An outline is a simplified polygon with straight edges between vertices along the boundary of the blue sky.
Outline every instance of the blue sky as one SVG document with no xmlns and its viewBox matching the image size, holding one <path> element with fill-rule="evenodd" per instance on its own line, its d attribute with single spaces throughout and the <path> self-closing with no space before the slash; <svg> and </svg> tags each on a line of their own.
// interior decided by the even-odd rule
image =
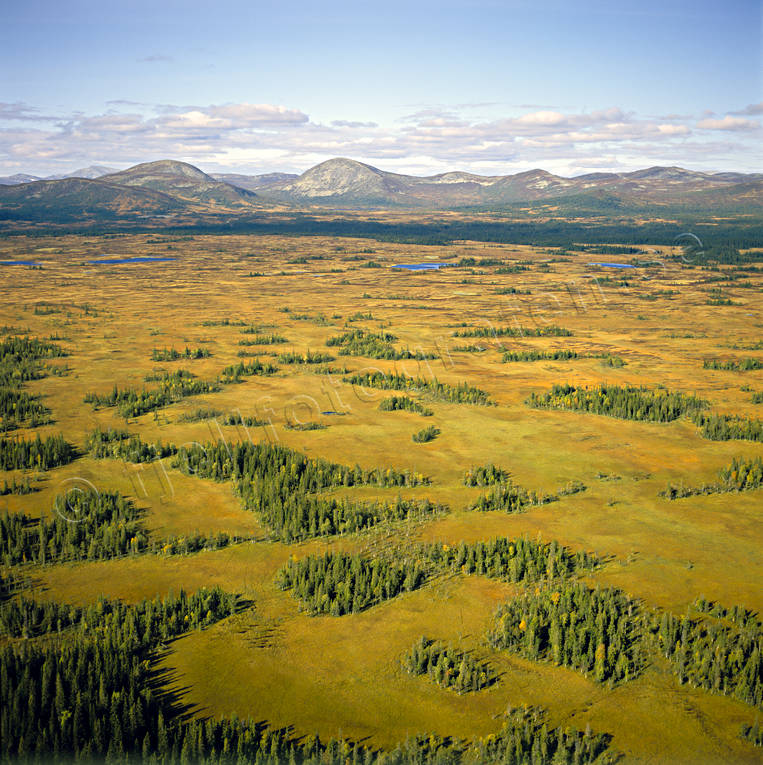
<svg viewBox="0 0 763 765">
<path fill-rule="evenodd" d="M 676 164 L 695 169 L 761 171 L 761 5 L 758 1 L 648 0 L 633 3 L 475 0 L 348 2 L 145 0 L 4 1 L 0 31 L 0 175 L 23 171 L 45 176 L 98 162 L 120 167 L 164 157 L 186 160 L 207 170 L 239 172 L 301 171 L 332 156 L 349 156 L 389 170 L 424 174 L 456 168 L 486 174 L 503 174 L 538 167 L 568 175 L 598 170 L 627 170 L 657 164 Z"/>
</svg>

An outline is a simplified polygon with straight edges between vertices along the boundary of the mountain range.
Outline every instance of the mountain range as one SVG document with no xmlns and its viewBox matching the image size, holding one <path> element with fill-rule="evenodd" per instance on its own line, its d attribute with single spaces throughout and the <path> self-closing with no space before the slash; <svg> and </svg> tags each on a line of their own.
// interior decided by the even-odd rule
<svg viewBox="0 0 763 765">
<path fill-rule="evenodd" d="M 0 219 L 36 222 L 96 221 L 100 219 L 131 219 L 206 214 L 243 216 L 267 209 L 298 209 L 495 210 L 517 209 L 523 206 L 553 210 L 609 213 L 653 209 L 690 209 L 695 212 L 761 210 L 763 174 L 695 172 L 677 167 L 653 167 L 629 173 L 595 173 L 567 178 L 538 169 L 506 176 L 483 176 L 457 171 L 424 177 L 387 172 L 355 160 L 338 158 L 320 163 L 300 175 L 281 173 L 250 175 L 226 173 L 208 174 L 190 164 L 169 160 L 144 163 L 119 172 L 100 165 L 81 169 L 65 178 L 39 179 L 23 174 L 0 179 Z"/>
</svg>

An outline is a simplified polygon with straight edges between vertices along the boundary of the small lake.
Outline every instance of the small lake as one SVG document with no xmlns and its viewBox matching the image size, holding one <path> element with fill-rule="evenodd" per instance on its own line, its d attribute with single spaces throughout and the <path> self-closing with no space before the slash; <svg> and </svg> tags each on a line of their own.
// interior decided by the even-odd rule
<svg viewBox="0 0 763 765">
<path fill-rule="evenodd" d="M 636 266 L 629 264 L 614 263 L 602 262 L 594 262 L 586 264 L 590 266 L 595 266 L 615 268 L 635 268 Z"/>
<path fill-rule="evenodd" d="M 437 270 L 448 265 L 445 263 L 419 263 L 417 264 L 397 264 L 392 266 L 392 268 L 402 269 L 414 271 Z"/>
<path fill-rule="evenodd" d="M 177 259 L 174 257 L 162 257 L 140 256 L 135 257 L 113 258 L 101 260 L 88 261 L 89 264 L 96 265 L 118 264 L 141 263 L 167 261 L 173 261 Z"/>
<path fill-rule="evenodd" d="M 13 265 L 36 266 L 42 265 L 42 263 L 33 261 L 21 260 L 16 261 L 0 261 L 0 265 L 7 266 Z"/>
</svg>

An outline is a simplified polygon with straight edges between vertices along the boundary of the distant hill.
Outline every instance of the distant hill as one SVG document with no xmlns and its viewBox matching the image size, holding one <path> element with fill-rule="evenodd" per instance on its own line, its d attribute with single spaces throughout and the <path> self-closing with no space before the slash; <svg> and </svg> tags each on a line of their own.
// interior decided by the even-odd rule
<svg viewBox="0 0 763 765">
<path fill-rule="evenodd" d="M 9 176 L 0 176 L 0 185 L 14 185 L 33 182 L 41 179 L 40 177 L 27 174 L 20 173 Z"/>
<path fill-rule="evenodd" d="M 216 180 L 229 184 L 233 186 L 253 191 L 271 186 L 278 183 L 295 179 L 299 177 L 297 174 L 275 172 L 266 174 L 256 175 L 247 175 L 231 173 L 211 173 L 210 176 Z"/>
<path fill-rule="evenodd" d="M 114 184 L 152 189 L 182 199 L 192 202 L 236 207 L 247 204 L 249 200 L 256 196 L 253 192 L 216 180 L 194 166 L 186 163 L 170 160 L 161 160 L 137 165 L 129 169 L 102 177 L 101 180 Z"/>
<path fill-rule="evenodd" d="M 763 174 L 701 173 L 674 167 L 654 167 L 630 173 L 596 173 L 570 178 L 561 177 L 540 169 L 504 176 L 482 176 L 461 172 L 452 172 L 426 177 L 411 176 L 383 171 L 370 165 L 344 158 L 337 158 L 319 164 L 296 178 L 274 182 L 262 187 L 261 198 L 284 203 L 359 208 L 381 207 L 442 209 L 465 208 L 495 208 L 519 203 L 571 199 L 579 206 L 590 194 L 591 205 L 601 207 L 602 194 L 622 207 L 657 204 L 682 206 L 699 191 L 704 192 L 704 198 L 713 208 L 721 204 L 732 205 L 743 198 L 749 201 L 748 184 L 752 183 L 762 190 Z"/>
<path fill-rule="evenodd" d="M 320 163 L 300 175 L 277 173 L 250 175 L 227 173 L 210 175 L 189 164 L 168 159 L 146 163 L 91 179 L 81 177 L 46 181 L 21 174 L 0 180 L 0 220 L 90 220 L 175 214 L 183 216 L 226 216 L 229 221 L 274 208 L 358 210 L 362 209 L 508 211 L 527 213 L 527 208 L 552 215 L 639 215 L 657 210 L 696 214 L 738 212 L 753 216 L 763 214 L 763 174 L 693 172 L 677 167 L 652 167 L 628 173 L 592 173 L 566 179 L 540 169 L 504 176 L 484 176 L 458 171 L 423 177 L 387 172 L 352 159 L 338 158 Z M 78 171 L 83 176 L 110 169 L 95 165 Z"/>
<path fill-rule="evenodd" d="M 0 220 L 24 220 L 60 223 L 94 220 L 164 215 L 182 210 L 184 206 L 182 202 L 166 194 L 149 189 L 135 188 L 93 180 L 73 178 L 60 180 L 42 181 L 10 186 L 0 186 Z"/>
<path fill-rule="evenodd" d="M 117 172 L 116 168 L 100 165 L 93 165 L 76 170 L 72 172 L 47 176 L 44 180 L 54 180 L 68 178 L 77 178 L 94 179 Z"/>
</svg>

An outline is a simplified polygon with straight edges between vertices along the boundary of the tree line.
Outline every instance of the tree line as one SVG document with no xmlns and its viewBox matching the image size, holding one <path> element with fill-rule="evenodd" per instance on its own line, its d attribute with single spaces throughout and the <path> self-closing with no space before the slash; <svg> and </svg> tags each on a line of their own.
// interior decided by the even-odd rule
<svg viewBox="0 0 763 765">
<path fill-rule="evenodd" d="M 411 377 L 401 373 L 392 373 L 386 374 L 380 371 L 374 371 L 343 378 L 344 382 L 355 385 L 386 390 L 412 390 L 424 392 L 437 400 L 454 403 L 468 403 L 488 406 L 495 405 L 486 392 L 465 382 L 460 382 L 455 387 L 439 381 L 435 378 L 428 380 L 417 377 Z"/>
</svg>

